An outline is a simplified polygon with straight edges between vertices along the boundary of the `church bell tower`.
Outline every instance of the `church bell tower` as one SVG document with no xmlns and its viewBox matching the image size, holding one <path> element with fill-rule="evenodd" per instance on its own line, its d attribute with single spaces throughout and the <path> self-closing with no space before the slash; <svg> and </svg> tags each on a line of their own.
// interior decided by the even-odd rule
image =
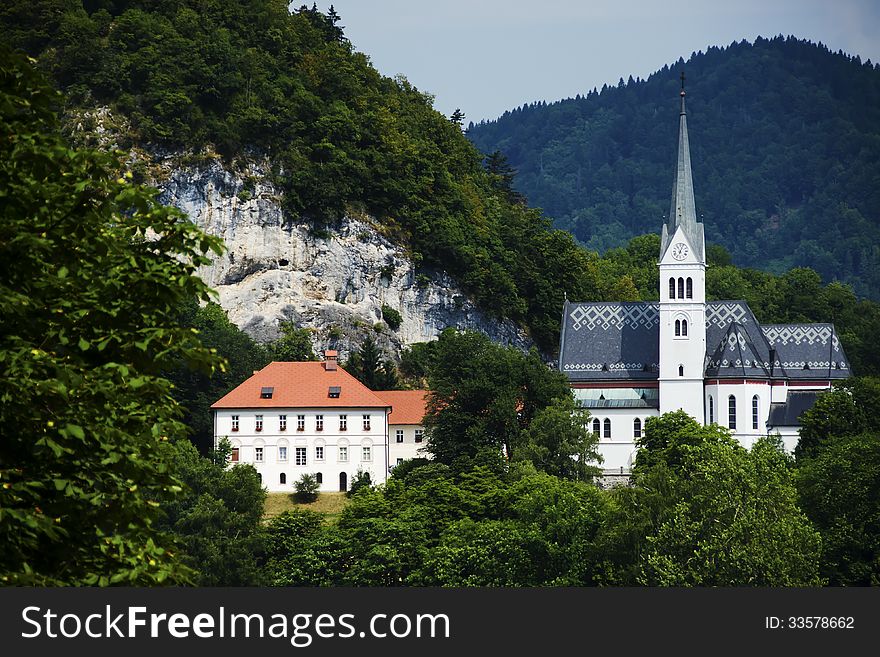
<svg viewBox="0 0 880 657">
<path fill-rule="evenodd" d="M 662 228 L 659 267 L 660 276 L 659 329 L 659 400 L 661 413 L 683 409 L 701 423 L 705 422 L 704 407 L 704 372 L 706 349 L 706 306 L 705 283 L 706 260 L 703 224 L 697 222 L 689 150 L 685 105 L 684 72 L 681 78 L 678 154 L 669 216 Z"/>
</svg>

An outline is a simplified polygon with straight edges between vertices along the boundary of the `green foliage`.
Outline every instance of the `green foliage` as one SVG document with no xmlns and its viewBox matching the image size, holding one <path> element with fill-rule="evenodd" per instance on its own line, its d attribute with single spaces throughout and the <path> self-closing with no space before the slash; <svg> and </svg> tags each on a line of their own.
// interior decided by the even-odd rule
<svg viewBox="0 0 880 657">
<path fill-rule="evenodd" d="M 692 162 L 699 212 L 705 216 L 706 238 L 727 248 L 736 263 L 778 273 L 794 267 L 812 266 L 827 281 L 845 281 L 858 294 L 880 301 L 880 198 L 877 194 L 876 163 L 880 158 L 880 70 L 871 63 L 792 37 L 779 37 L 708 48 L 640 80 L 554 103 L 536 103 L 506 112 L 500 119 L 470 127 L 467 135 L 484 152 L 503 151 L 518 171 L 514 188 L 590 248 L 603 252 L 641 233 L 658 231 L 661 217 L 667 214 L 678 119 L 678 71 L 684 67 L 689 78 L 687 103 Z"/>
<path fill-rule="evenodd" d="M 267 559 L 266 570 L 268 581 L 277 586 L 287 586 L 301 584 L 308 581 L 309 574 L 320 569 L 322 565 L 315 562 L 315 552 L 311 543 L 321 534 L 323 515 L 303 508 L 284 512 L 270 521 L 267 528 Z"/>
<path fill-rule="evenodd" d="M 441 334 L 433 350 L 428 377 L 429 396 L 425 421 L 428 451 L 440 462 L 452 465 L 460 457 L 475 458 L 483 453 L 512 456 L 513 446 L 519 442 L 522 431 L 528 429 L 537 413 L 556 400 L 571 396 L 565 376 L 546 367 L 535 350 L 525 354 L 513 347 L 503 347 L 492 342 L 482 333 L 446 329 Z M 540 428 L 531 436 L 542 449 L 547 447 Z M 548 416 L 544 422 L 552 422 Z"/>
<path fill-rule="evenodd" d="M 214 446 L 214 426 L 211 405 L 268 363 L 270 359 L 266 349 L 253 341 L 250 337 L 229 321 L 226 313 L 216 302 L 200 306 L 193 301 L 185 304 L 179 320 L 180 325 L 196 332 L 203 345 L 225 360 L 224 368 L 215 368 L 211 373 L 194 371 L 181 362 L 168 376 L 174 387 L 172 395 L 185 411 L 183 421 L 191 431 L 190 440 L 205 454 Z"/>
<path fill-rule="evenodd" d="M 391 360 L 387 358 L 369 334 L 363 340 L 359 349 L 351 354 L 349 359 L 344 365 L 344 369 L 354 376 L 371 390 L 391 390 L 399 388 L 399 383 L 396 368 Z"/>
<path fill-rule="evenodd" d="M 306 503 L 310 503 L 317 500 L 320 487 L 315 474 L 304 473 L 295 483 L 295 494 L 298 502 Z"/>
<path fill-rule="evenodd" d="M 348 497 L 352 497 L 362 490 L 371 490 L 373 484 L 370 472 L 359 469 L 352 478 L 350 486 L 346 494 Z"/>
<path fill-rule="evenodd" d="M 175 444 L 175 469 L 185 484 L 184 494 L 173 503 L 165 507 L 166 514 L 159 526 L 177 536 L 184 553 L 183 560 L 199 574 L 194 581 L 200 586 L 252 586 L 265 584 L 264 557 L 266 539 L 261 519 L 266 493 L 253 466 L 239 463 L 227 469 L 225 456 L 230 450 L 228 440 L 211 459 L 200 456 L 191 443 L 182 439 Z"/>
<path fill-rule="evenodd" d="M 590 481 L 601 473 L 601 468 L 593 464 L 601 463 L 603 459 L 597 450 L 599 438 L 588 429 L 589 412 L 578 407 L 572 395 L 553 400 L 549 406 L 538 411 L 528 428 L 523 431 L 513 450 L 513 459 L 529 461 L 537 470 L 563 478 Z"/>
<path fill-rule="evenodd" d="M 841 437 L 852 436 L 871 431 L 880 431 L 880 379 L 875 378 L 861 377 L 835 383 L 834 389 L 819 396 L 814 406 L 802 415 L 800 437 L 795 453 L 799 461 L 804 458 L 815 456 L 828 444 Z"/>
<path fill-rule="evenodd" d="M 114 155 L 71 149 L 61 138 L 53 109 L 60 100 L 25 60 L 0 47 L 0 240 L 0 534 L 0 581 L 10 585 L 144 585 L 186 581 L 191 572 L 174 553 L 171 538 L 156 527 L 162 508 L 182 490 L 172 467 L 177 453 L 172 440 L 186 434 L 170 384 L 162 375 L 182 361 L 208 371 L 223 364 L 189 330 L 175 325 L 180 306 L 192 299 L 207 300 L 209 291 L 194 271 L 209 261 L 204 252 L 221 252 L 220 241 L 204 234 L 177 211 L 158 205 L 154 192 L 129 183 Z"/>
<path fill-rule="evenodd" d="M 443 464 L 431 463 L 414 467 L 403 477 L 392 476 L 384 488 L 364 490 L 353 497 L 336 526 L 320 527 L 314 518 L 280 518 L 270 524 L 270 545 L 279 547 L 269 552 L 275 583 L 286 585 L 403 586 L 509 586 L 580 585 L 591 582 L 592 572 L 588 555 L 608 507 L 603 494 L 591 485 L 535 474 L 519 478 L 502 478 L 482 467 L 456 474 Z"/>
<path fill-rule="evenodd" d="M 273 360 L 290 362 L 313 361 L 318 360 L 313 350 L 310 330 L 306 328 L 297 328 L 292 322 L 286 321 L 281 323 L 279 327 L 282 334 L 280 338 L 270 345 L 269 350 Z"/>
<path fill-rule="evenodd" d="M 820 537 L 797 504 L 790 460 L 776 441 L 764 437 L 748 452 L 724 430 L 715 426 L 703 427 L 681 411 L 647 422 L 646 437 L 635 466 L 632 487 L 614 489 L 615 508 L 599 541 L 602 564 L 600 580 L 607 584 L 670 586 L 811 586 L 820 584 L 819 569 Z"/>
<path fill-rule="evenodd" d="M 396 310 L 388 306 L 383 304 L 381 311 L 383 319 L 391 330 L 396 331 L 400 326 L 402 322 L 401 314 Z"/>
<path fill-rule="evenodd" d="M 825 445 L 815 457 L 799 464 L 797 480 L 801 505 L 822 535 L 822 574 L 832 586 L 880 586 L 880 475 L 880 431 L 838 437 Z"/>
</svg>

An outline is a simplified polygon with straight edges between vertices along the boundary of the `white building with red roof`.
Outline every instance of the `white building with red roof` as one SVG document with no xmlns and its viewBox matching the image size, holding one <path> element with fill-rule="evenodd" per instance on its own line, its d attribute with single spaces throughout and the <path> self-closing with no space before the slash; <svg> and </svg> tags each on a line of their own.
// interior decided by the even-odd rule
<svg viewBox="0 0 880 657">
<path fill-rule="evenodd" d="M 395 390 L 393 391 L 377 391 L 375 394 L 385 400 L 390 406 L 392 410 L 389 416 L 389 463 L 392 468 L 405 460 L 416 458 L 425 458 L 429 456 L 422 450 L 425 446 L 424 439 L 424 424 L 423 420 L 426 411 L 427 391 L 423 390 Z"/>
<path fill-rule="evenodd" d="M 215 445 L 227 437 L 232 446 L 232 462 L 251 463 L 260 475 L 263 484 L 270 492 L 293 492 L 302 474 L 315 474 L 323 492 L 346 491 L 358 470 L 369 472 L 373 483 L 384 483 L 390 470 L 409 445 L 396 443 L 398 427 L 402 427 L 412 442 L 414 457 L 417 426 L 411 424 L 418 413 L 416 396 L 424 400 L 425 391 L 400 395 L 397 391 L 377 393 L 372 391 L 338 365 L 336 351 L 326 351 L 324 362 L 273 362 L 257 372 L 222 398 L 213 404 Z M 396 442 L 391 455 L 389 418 L 396 404 L 398 409 L 392 440 Z M 423 400 L 419 422 L 424 414 Z"/>
</svg>

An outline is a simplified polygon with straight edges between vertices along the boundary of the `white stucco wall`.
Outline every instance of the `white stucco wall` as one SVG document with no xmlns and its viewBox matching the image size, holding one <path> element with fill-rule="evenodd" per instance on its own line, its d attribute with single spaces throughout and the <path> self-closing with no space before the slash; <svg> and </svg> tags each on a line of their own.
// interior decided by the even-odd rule
<svg viewBox="0 0 880 657">
<path fill-rule="evenodd" d="M 346 488 L 359 469 L 369 472 L 374 483 L 382 483 L 387 479 L 388 467 L 387 417 L 384 409 L 370 408 L 309 409 L 276 408 L 257 411 L 253 409 L 232 410 L 226 409 L 215 411 L 215 444 L 224 436 L 239 450 L 239 462 L 253 465 L 261 475 L 263 485 L 271 492 L 295 492 L 295 483 L 305 473 L 321 475 L 321 492 L 341 491 L 340 473 L 345 473 Z M 305 465 L 298 465 L 296 461 L 296 448 L 305 448 Z M 263 415 L 263 429 L 259 432 L 255 431 L 256 415 Z M 279 415 L 287 415 L 287 430 L 279 430 Z M 297 430 L 297 417 L 302 414 L 305 420 L 303 431 Z M 236 414 L 239 418 L 239 431 L 232 431 L 232 418 Z M 347 415 L 347 430 L 340 432 L 340 418 Z M 370 415 L 370 430 L 363 429 L 363 415 Z M 316 419 L 318 415 L 323 415 L 323 430 L 318 432 Z M 256 461 L 258 446 L 263 448 L 263 461 Z M 287 459 L 282 458 L 281 447 L 287 447 Z M 369 459 L 365 459 L 364 447 L 369 447 Z M 323 448 L 323 459 L 319 458 L 319 447 Z M 287 481 L 282 483 L 282 473 Z M 347 454 L 339 448 L 347 448 Z"/>
</svg>

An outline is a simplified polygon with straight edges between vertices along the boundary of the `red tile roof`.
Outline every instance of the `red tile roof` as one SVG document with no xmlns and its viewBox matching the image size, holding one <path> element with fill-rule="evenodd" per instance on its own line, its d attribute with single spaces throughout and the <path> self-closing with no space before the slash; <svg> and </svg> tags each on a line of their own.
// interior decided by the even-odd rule
<svg viewBox="0 0 880 657">
<path fill-rule="evenodd" d="M 375 394 L 385 400 L 392 408 L 388 421 L 390 425 L 422 425 L 426 410 L 427 390 L 406 390 L 404 391 L 376 391 Z"/>
<path fill-rule="evenodd" d="M 223 408 L 319 408 L 386 407 L 391 405 L 371 391 L 358 380 L 341 368 L 326 370 L 323 362 L 272 362 L 249 378 L 210 407 L 214 409 Z M 274 388 L 272 399 L 261 398 L 261 391 L 265 386 Z M 341 389 L 338 398 L 329 397 L 330 386 L 337 386 Z"/>
</svg>

